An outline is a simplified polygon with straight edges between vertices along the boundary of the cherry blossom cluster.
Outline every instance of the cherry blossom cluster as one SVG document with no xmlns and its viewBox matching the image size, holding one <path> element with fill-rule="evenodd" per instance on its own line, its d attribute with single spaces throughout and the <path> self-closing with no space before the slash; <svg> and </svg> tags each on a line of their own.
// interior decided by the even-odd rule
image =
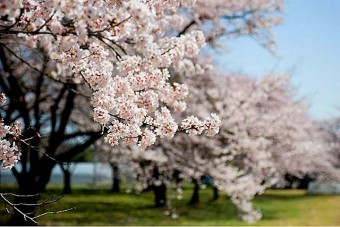
<svg viewBox="0 0 340 227">
<path fill-rule="evenodd" d="M 20 8 L 24 7 L 23 6 L 23 2 L 20 0 L 11 0 L 7 1 L 1 1 L 0 4 L 0 8 L 2 9 L 0 13 L 0 17 L 4 16 L 8 16 L 9 21 L 10 20 L 14 20 L 18 15 L 19 17 L 20 12 Z"/>
<path fill-rule="evenodd" d="M 186 107 L 185 98 L 188 94 L 188 87 L 184 84 L 169 81 L 171 76 L 169 69 L 183 60 L 195 58 L 200 50 L 205 44 L 205 38 L 202 32 L 195 30 L 179 36 L 169 36 L 163 32 L 165 21 L 171 17 L 181 5 L 179 1 L 170 2 L 166 1 L 97 1 L 93 2 L 81 1 L 27 1 L 23 0 L 15 6 L 4 2 L 4 14 L 8 15 L 7 21 L 2 21 L 5 34 L 18 34 L 19 40 L 29 46 L 43 48 L 62 68 L 60 75 L 53 75 L 57 79 L 66 78 L 78 83 L 86 82 L 93 91 L 92 103 L 94 110 L 93 119 L 104 127 L 106 141 L 113 145 L 117 145 L 121 141 L 130 145 L 138 145 L 145 148 L 155 143 L 155 136 L 170 138 L 177 132 L 178 126 L 170 111 L 184 111 Z M 199 135 L 208 129 L 207 135 L 215 135 L 218 131 L 218 118 L 215 114 L 211 119 L 200 122 L 199 130 L 194 133 Z M 186 132 L 190 128 L 194 128 L 198 125 L 189 125 L 190 121 L 186 120 L 183 124 Z M 12 15 L 7 14 L 7 9 L 17 12 Z"/>
<path fill-rule="evenodd" d="M 2 118 L 1 118 L 0 123 L 0 169 L 9 169 L 13 167 L 15 163 L 17 163 L 20 158 L 21 154 L 15 142 L 21 135 L 21 129 L 22 127 L 20 122 L 16 121 L 11 125 L 5 125 Z M 6 97 L 2 92 L 0 95 L 0 106 L 4 105 L 6 101 Z"/>
<path fill-rule="evenodd" d="M 144 133 L 147 117 L 155 118 L 156 111 L 165 112 L 159 109 L 165 107 L 172 111 L 184 111 L 186 107 L 185 98 L 188 90 L 185 85 L 173 82 L 173 70 L 184 75 L 187 71 L 201 73 L 205 70 L 195 63 L 195 58 L 207 40 L 200 30 L 203 30 L 209 41 L 225 34 L 251 34 L 260 35 L 263 30 L 268 35 L 271 27 L 279 22 L 280 18 L 276 13 L 282 10 L 281 1 L 259 0 L 236 2 L 222 1 L 189 1 L 185 0 L 165 1 L 148 1 L 144 0 L 122 1 L 117 0 L 105 1 L 79 1 L 51 0 L 44 1 L 24 0 L 6 0 L 1 2 L 1 39 L 15 41 L 30 48 L 42 48 L 50 58 L 56 61 L 58 70 L 51 73 L 52 77 L 58 80 L 70 80 L 77 83 L 87 83 L 93 91 L 94 95 L 92 102 L 94 110 L 94 119 L 107 128 L 118 121 L 126 126 L 122 135 L 109 135 L 113 144 L 121 139 L 131 144 L 139 143 L 142 137 L 146 140 L 153 133 L 161 137 L 168 137 L 176 127 L 168 117 L 162 129 L 153 125 L 148 127 L 148 133 Z M 207 122 L 210 126 L 199 127 L 194 134 L 207 128 L 210 136 L 215 133 L 216 120 L 196 122 L 196 123 Z M 216 29 L 210 30 L 203 24 L 212 21 Z M 169 125 L 167 135 L 161 135 Z M 183 125 L 188 125 L 188 119 Z M 192 125 L 191 130 L 198 125 Z M 229 20 L 225 26 L 222 24 Z"/>
<path fill-rule="evenodd" d="M 221 121 L 217 115 L 215 114 L 211 114 L 211 117 L 206 117 L 205 121 L 200 121 L 197 117 L 193 116 L 191 116 L 183 120 L 182 123 L 181 128 L 186 131 L 189 135 L 199 135 L 203 133 L 205 130 L 205 134 L 209 135 L 210 136 L 216 135 L 219 131 L 219 127 L 221 123 Z"/>
</svg>

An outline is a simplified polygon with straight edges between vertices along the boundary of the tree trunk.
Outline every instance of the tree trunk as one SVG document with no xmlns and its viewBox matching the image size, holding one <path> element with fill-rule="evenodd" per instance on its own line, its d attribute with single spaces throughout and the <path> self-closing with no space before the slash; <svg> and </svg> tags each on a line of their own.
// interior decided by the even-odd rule
<svg viewBox="0 0 340 227">
<path fill-rule="evenodd" d="M 181 175 L 180 171 L 176 170 L 175 170 L 173 174 L 173 178 L 175 181 L 177 185 L 181 183 L 183 179 L 181 178 L 180 177 L 180 173 Z"/>
<path fill-rule="evenodd" d="M 59 165 L 63 173 L 64 177 L 64 183 L 63 194 L 66 195 L 70 194 L 72 193 L 71 182 L 71 175 L 72 177 L 71 170 L 71 163 L 67 162 L 68 163 L 59 163 Z"/>
<path fill-rule="evenodd" d="M 71 184 L 71 172 L 68 170 L 64 172 L 64 183 L 63 194 L 70 194 L 72 193 Z"/>
<path fill-rule="evenodd" d="M 15 197 L 14 203 L 18 204 L 19 203 L 23 203 L 36 204 L 39 199 L 42 198 L 40 194 L 44 192 L 47 184 L 49 181 L 53 167 L 54 167 L 54 162 L 53 164 L 49 161 L 44 162 L 40 163 L 38 171 L 31 171 L 27 173 L 20 173 L 17 179 L 18 186 L 18 190 L 17 195 L 34 195 L 40 193 L 36 196 L 24 197 Z M 14 210 L 13 214 L 9 220 L 5 225 L 18 226 L 30 226 L 37 225 L 29 220 L 25 220 L 22 214 Z M 35 213 L 37 206 L 17 206 L 21 211 L 28 214 L 28 216 L 33 217 Z"/>
<path fill-rule="evenodd" d="M 72 193 L 71 184 L 71 163 L 67 162 L 68 163 L 59 163 L 59 165 L 63 173 L 64 186 L 63 189 L 63 194 L 70 194 Z"/>
<path fill-rule="evenodd" d="M 194 186 L 194 190 L 190 201 L 189 203 L 190 205 L 194 205 L 199 203 L 199 185 L 197 179 L 193 179 Z"/>
<path fill-rule="evenodd" d="M 116 193 L 120 192 L 120 183 L 119 168 L 117 163 L 110 163 L 112 170 L 112 185 L 111 192 Z"/>
<path fill-rule="evenodd" d="M 213 196 L 212 201 L 214 201 L 218 200 L 219 196 L 218 192 L 218 188 L 215 186 L 213 186 Z"/>
<path fill-rule="evenodd" d="M 165 206 L 167 201 L 166 194 L 166 190 L 167 190 L 166 186 L 162 181 L 159 185 L 158 182 L 156 185 L 154 182 L 152 186 L 155 198 L 155 207 L 163 207 Z M 153 176 L 156 181 L 160 179 L 160 175 L 159 171 L 157 167 L 155 167 L 153 172 Z"/>
<path fill-rule="evenodd" d="M 25 220 L 22 214 L 21 214 L 15 210 L 14 210 L 12 215 L 11 217 L 6 224 L 6 225 L 17 226 L 32 226 L 37 225 L 29 220 Z M 34 184 L 30 184 L 30 181 L 33 180 L 31 176 L 27 175 L 24 181 L 23 179 L 19 185 L 19 189 L 17 193 L 19 195 L 31 195 L 36 194 L 36 192 L 32 186 Z M 40 197 L 41 196 L 36 196 L 38 197 L 15 197 L 14 202 L 15 203 L 20 203 L 35 204 Z M 34 214 L 35 207 L 33 206 L 17 206 L 17 208 L 21 211 L 25 213 L 32 213 L 32 214 L 28 216 L 33 216 Z"/>
<path fill-rule="evenodd" d="M 164 183 L 162 183 L 162 184 L 158 186 L 154 185 L 153 187 L 153 191 L 155 196 L 155 207 L 164 207 L 166 204 L 167 199 L 166 198 L 166 187 Z"/>
</svg>

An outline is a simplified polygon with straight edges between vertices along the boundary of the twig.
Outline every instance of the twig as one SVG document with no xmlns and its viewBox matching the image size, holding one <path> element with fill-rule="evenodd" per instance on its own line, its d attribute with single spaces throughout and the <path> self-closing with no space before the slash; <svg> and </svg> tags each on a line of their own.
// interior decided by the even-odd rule
<svg viewBox="0 0 340 227">
<path fill-rule="evenodd" d="M 56 214 L 65 212 L 76 209 L 76 207 L 71 207 L 73 208 L 63 209 L 65 210 L 53 211 L 45 212 L 32 218 L 32 219 L 36 219 L 40 217 L 44 216 L 48 214 Z"/>
<path fill-rule="evenodd" d="M 74 207 L 62 210 L 45 212 L 41 214 L 31 217 L 27 215 L 32 214 L 36 211 L 37 207 L 31 212 L 26 212 L 26 213 L 19 209 L 17 206 L 27 206 L 25 207 L 33 206 L 40 207 L 38 206 L 43 206 L 49 204 L 54 203 L 64 197 L 62 196 L 61 196 L 55 199 L 52 199 L 56 196 L 52 195 L 47 199 L 40 203 L 33 204 L 29 203 L 13 203 L 6 198 L 6 195 L 8 195 L 16 197 L 26 197 L 28 198 L 37 197 L 41 195 L 40 193 L 31 195 L 19 195 L 11 193 L 0 193 L 0 198 L 4 201 L 5 209 L 8 213 L 13 213 L 6 207 L 10 205 L 13 209 L 15 211 L 22 215 L 25 221 L 30 221 L 36 224 L 38 224 L 36 220 L 34 220 L 38 218 L 44 216 L 48 214 L 56 214 L 65 212 L 76 209 L 76 207 Z"/>
<path fill-rule="evenodd" d="M 52 199 L 56 196 L 55 195 L 51 195 L 49 198 L 40 203 L 33 204 L 29 203 L 20 203 L 14 204 L 12 205 L 19 206 L 41 206 L 53 203 L 58 201 L 64 197 L 65 196 L 61 196 L 55 199 Z"/>
<path fill-rule="evenodd" d="M 46 20 L 44 24 L 39 27 L 39 28 L 34 31 L 35 32 L 37 33 L 38 32 L 45 26 L 46 26 L 47 23 L 52 20 L 53 16 L 55 15 L 56 11 L 54 11 L 50 17 Z"/>
<path fill-rule="evenodd" d="M 25 141 L 23 140 L 19 140 L 29 147 L 42 154 L 54 161 L 59 164 L 61 164 L 63 163 L 59 161 L 53 157 L 49 155 L 45 152 L 43 152 L 39 150 L 35 147 L 31 145 Z"/>
<path fill-rule="evenodd" d="M 25 221 L 27 221 L 27 219 L 28 219 L 33 222 L 33 223 L 38 224 L 35 220 L 27 215 L 14 205 L 1 193 L 0 192 L 0 196 L 4 202 L 8 204 L 9 206 L 13 207 L 13 209 L 22 215 Z"/>
<path fill-rule="evenodd" d="M 36 197 L 41 196 L 41 193 L 34 194 L 28 195 L 20 195 L 12 193 L 0 193 L 2 195 L 7 196 L 8 195 L 16 197 Z"/>
</svg>

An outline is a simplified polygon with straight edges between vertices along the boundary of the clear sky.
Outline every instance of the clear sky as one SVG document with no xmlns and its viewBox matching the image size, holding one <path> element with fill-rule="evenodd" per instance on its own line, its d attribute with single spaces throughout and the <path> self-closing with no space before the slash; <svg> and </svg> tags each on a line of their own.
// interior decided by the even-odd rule
<svg viewBox="0 0 340 227">
<path fill-rule="evenodd" d="M 219 56 L 218 61 L 221 66 L 229 70 L 242 72 L 253 76 L 260 77 L 267 72 L 292 72 L 293 86 L 298 88 L 298 95 L 307 98 L 310 103 L 310 114 L 317 119 L 323 119 L 338 115 L 340 115 L 340 111 L 336 109 L 340 107 L 340 0 L 285 0 L 285 9 L 284 22 L 274 29 L 277 45 L 276 51 L 279 57 L 275 57 L 250 38 L 245 37 L 232 41 L 228 40 L 228 52 Z"/>
</svg>

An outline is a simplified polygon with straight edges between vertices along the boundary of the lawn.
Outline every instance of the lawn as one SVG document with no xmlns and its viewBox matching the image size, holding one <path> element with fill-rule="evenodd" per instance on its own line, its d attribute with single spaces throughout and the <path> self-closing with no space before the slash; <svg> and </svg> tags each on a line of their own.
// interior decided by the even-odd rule
<svg viewBox="0 0 340 227">
<path fill-rule="evenodd" d="M 240 221 L 237 217 L 235 209 L 226 196 L 220 195 L 220 199 L 211 203 L 212 194 L 212 190 L 208 188 L 200 191 L 200 203 L 195 206 L 191 206 L 187 205 L 190 198 L 191 188 L 187 187 L 184 191 L 184 196 L 182 200 L 173 200 L 174 208 L 179 216 L 175 220 L 170 216 L 165 215 L 165 209 L 157 209 L 153 207 L 153 196 L 152 192 L 145 192 L 139 195 L 133 193 L 129 194 L 125 193 L 113 194 L 109 193 L 107 189 L 92 189 L 81 187 L 76 187 L 73 194 L 67 196 L 57 203 L 46 208 L 48 211 L 73 207 L 77 209 L 65 213 L 48 215 L 38 219 L 40 225 L 157 225 L 242 225 L 248 225 L 244 222 Z M 268 190 L 264 195 L 258 196 L 255 200 L 255 206 L 261 209 L 263 213 L 263 219 L 255 225 L 315 225 L 340 225 L 340 196 L 318 196 L 306 195 L 304 190 Z M 49 187 L 47 194 L 59 194 L 61 189 L 54 187 Z M 2 221 L 6 218 L 5 211 L 0 211 Z"/>
</svg>

